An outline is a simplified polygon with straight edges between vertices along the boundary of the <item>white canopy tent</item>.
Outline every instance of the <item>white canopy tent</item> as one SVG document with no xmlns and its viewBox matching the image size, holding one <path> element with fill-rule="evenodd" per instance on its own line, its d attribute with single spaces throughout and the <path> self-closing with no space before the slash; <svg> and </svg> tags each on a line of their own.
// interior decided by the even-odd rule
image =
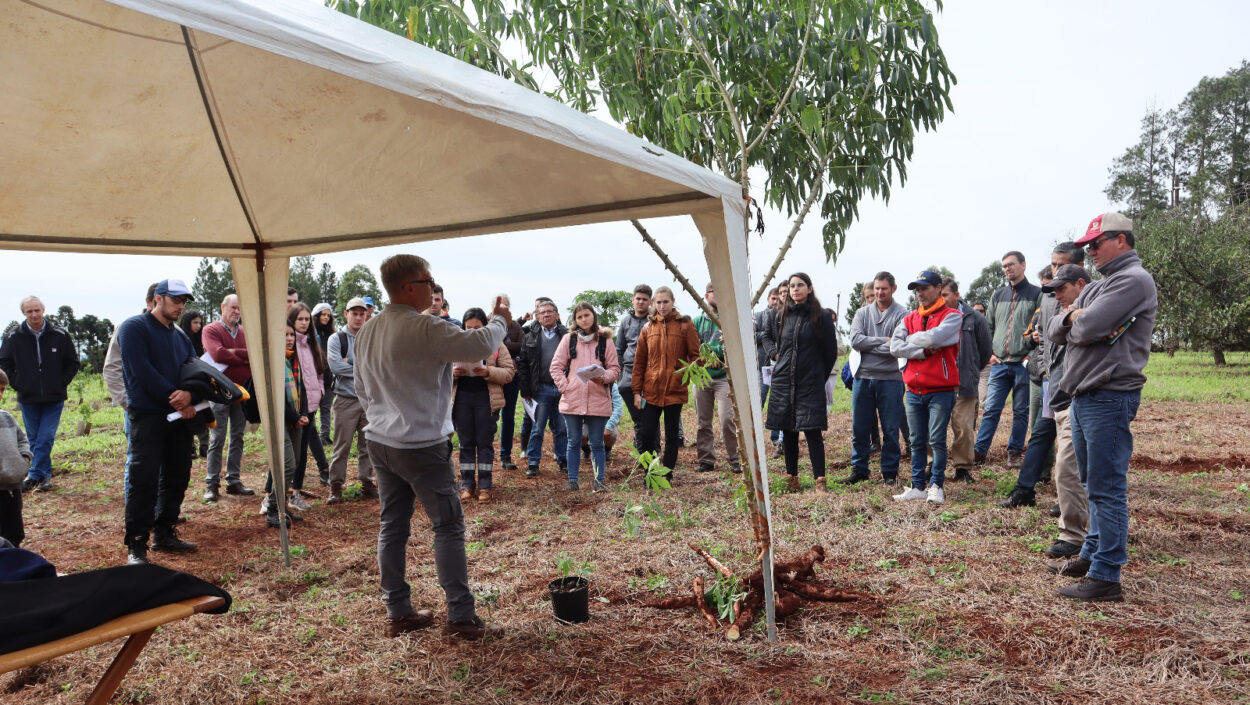
<svg viewBox="0 0 1250 705">
<path fill-rule="evenodd" d="M 290 257 L 429 240 L 688 213 L 698 227 L 718 301 L 750 470 L 758 490 L 751 499 L 764 528 L 766 584 L 771 589 L 771 520 L 765 468 L 760 462 L 764 439 L 749 301 L 744 203 L 739 185 L 577 111 L 425 47 L 304 0 L 0 0 L 6 19 L 0 39 L 0 249 L 229 257 L 250 338 L 254 375 L 271 469 L 284 467 L 281 435 L 285 297 Z M 774 634 L 771 594 L 766 601 L 770 639 Z"/>
</svg>

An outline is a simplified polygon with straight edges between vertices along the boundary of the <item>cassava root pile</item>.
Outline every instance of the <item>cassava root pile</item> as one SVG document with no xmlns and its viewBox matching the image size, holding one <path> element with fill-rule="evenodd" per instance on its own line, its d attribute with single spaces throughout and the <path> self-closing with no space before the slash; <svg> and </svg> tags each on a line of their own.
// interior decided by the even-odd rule
<svg viewBox="0 0 1250 705">
<path fill-rule="evenodd" d="M 775 614 L 780 618 L 794 613 L 801 607 L 803 600 L 846 602 L 858 600 L 862 595 L 856 592 L 824 586 L 809 582 L 815 577 L 814 565 L 825 560 L 825 549 L 817 544 L 796 560 L 774 564 L 774 577 Z M 754 623 L 757 611 L 764 606 L 764 589 L 762 569 L 757 569 L 744 579 L 738 577 L 726 566 L 704 550 L 690 543 L 690 548 L 703 558 L 707 564 L 723 577 L 737 580 L 740 586 L 746 589 L 746 594 L 733 605 L 733 619 L 726 633 L 727 639 L 736 640 Z M 674 609 L 697 607 L 712 627 L 721 625 L 715 613 L 705 600 L 705 579 L 701 576 L 694 579 L 692 593 L 649 602 L 645 606 L 661 609 Z"/>
</svg>

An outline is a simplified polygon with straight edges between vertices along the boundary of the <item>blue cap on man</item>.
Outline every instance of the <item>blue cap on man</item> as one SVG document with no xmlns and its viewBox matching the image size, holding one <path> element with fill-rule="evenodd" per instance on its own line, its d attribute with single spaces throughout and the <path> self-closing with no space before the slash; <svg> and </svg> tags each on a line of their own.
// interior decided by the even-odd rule
<svg viewBox="0 0 1250 705">
<path fill-rule="evenodd" d="M 938 273 L 931 270 L 924 270 L 919 274 L 917 279 L 908 284 L 908 290 L 914 290 L 921 286 L 941 286 L 942 276 Z"/>
<path fill-rule="evenodd" d="M 154 295 L 171 296 L 186 296 L 189 301 L 195 301 L 190 289 L 183 280 L 177 279 L 167 279 L 159 282 L 154 291 Z"/>
</svg>

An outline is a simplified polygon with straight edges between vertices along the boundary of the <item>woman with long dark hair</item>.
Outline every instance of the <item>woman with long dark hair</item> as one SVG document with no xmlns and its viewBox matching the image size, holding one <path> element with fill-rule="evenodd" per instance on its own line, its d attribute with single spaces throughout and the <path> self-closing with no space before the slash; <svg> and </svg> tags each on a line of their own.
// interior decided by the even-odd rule
<svg viewBox="0 0 1250 705">
<path fill-rule="evenodd" d="M 487 359 L 467 364 L 456 363 L 453 367 L 453 424 L 458 438 L 461 474 L 460 497 L 462 503 L 474 498 L 483 503 L 491 501 L 494 455 L 493 441 L 500 409 L 505 405 L 504 386 L 512 380 L 516 371 L 512 356 L 506 345 L 502 345 Z M 483 308 L 469 308 L 464 314 L 462 326 L 466 331 L 487 326 L 488 318 Z"/>
<path fill-rule="evenodd" d="M 312 315 L 316 340 L 321 350 L 323 360 L 328 360 L 328 344 L 330 339 L 336 332 L 334 309 L 330 304 L 322 302 L 316 305 L 312 311 Z M 329 447 L 331 442 L 330 434 L 331 424 L 331 407 L 334 398 L 333 377 L 327 366 L 322 376 L 323 386 L 323 392 L 319 406 L 317 410 L 320 415 L 319 439 L 323 447 Z"/>
<path fill-rule="evenodd" d="M 204 349 L 202 339 L 203 319 L 202 314 L 196 310 L 186 310 L 179 321 L 178 325 L 188 336 L 191 340 L 197 357 L 204 355 Z M 208 427 L 203 427 L 196 435 L 198 442 L 198 454 L 202 459 L 207 457 L 210 434 Z M 193 448 L 192 459 L 197 454 Z"/>
<path fill-rule="evenodd" d="M 577 491 L 583 432 L 585 427 L 594 469 L 593 488 L 595 492 L 605 490 L 606 472 L 605 429 L 612 410 L 611 384 L 621 375 L 615 347 L 607 331 L 598 325 L 597 314 L 590 303 L 584 301 L 576 304 L 573 310 L 573 325 L 556 348 L 549 370 L 556 386 L 561 392 L 559 408 L 566 424 L 568 442 L 566 449 L 555 449 L 566 453 L 568 477 L 566 489 Z"/>
<path fill-rule="evenodd" d="M 292 496 L 289 503 L 298 509 L 305 510 L 310 508 L 305 500 L 303 489 L 308 454 L 310 449 L 322 478 L 328 478 L 329 465 L 317 432 L 316 417 L 324 390 L 322 381 L 327 365 L 321 350 L 313 338 L 312 317 L 309 307 L 300 301 L 288 308 L 288 321 L 295 333 L 295 352 L 299 359 L 299 365 L 302 372 L 301 378 L 307 398 L 308 422 L 293 439 L 296 452 L 296 460 Z"/>
<path fill-rule="evenodd" d="M 783 431 L 783 452 L 790 490 L 798 490 L 800 486 L 797 473 L 799 434 L 805 434 L 817 491 L 826 491 L 823 431 L 827 429 L 827 413 L 825 383 L 836 364 L 837 356 L 836 330 L 829 310 L 823 308 L 815 294 L 810 277 L 799 271 L 788 278 L 788 294 L 780 308 L 776 330 L 767 332 L 776 336 L 777 359 L 774 366 L 770 391 L 766 428 Z"/>
</svg>

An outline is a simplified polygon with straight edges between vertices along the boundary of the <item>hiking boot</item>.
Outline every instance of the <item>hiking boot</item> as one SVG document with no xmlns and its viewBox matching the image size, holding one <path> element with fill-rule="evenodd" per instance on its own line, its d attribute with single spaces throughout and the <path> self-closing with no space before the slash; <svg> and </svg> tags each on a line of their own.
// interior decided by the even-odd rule
<svg viewBox="0 0 1250 705">
<path fill-rule="evenodd" d="M 566 491 L 575 491 L 579 490 L 578 482 L 573 480 L 569 480 L 566 485 L 565 488 Z"/>
<path fill-rule="evenodd" d="M 1005 508 L 1012 508 L 1028 506 L 1035 506 L 1035 497 L 1033 493 L 1017 488 L 1015 488 L 1006 499 L 998 503 L 998 506 Z"/>
<path fill-rule="evenodd" d="M 794 492 L 798 492 L 801 490 L 801 486 L 799 478 L 795 475 L 791 475 L 788 479 L 787 484 L 787 490 Z"/>
<path fill-rule="evenodd" d="M 888 476 L 883 476 L 882 480 L 882 484 L 888 487 L 892 487 L 896 486 L 897 482 L 897 476 L 893 475 Z"/>
<path fill-rule="evenodd" d="M 387 637 L 397 637 L 405 633 L 416 631 L 431 626 L 434 620 L 433 612 L 429 610 L 419 610 L 411 614 L 397 618 L 387 618 L 385 633 Z"/>
<path fill-rule="evenodd" d="M 529 478 L 533 478 L 539 476 L 539 467 L 536 465 L 529 465 L 525 473 L 525 477 Z"/>
<path fill-rule="evenodd" d="M 256 492 L 252 489 L 247 487 L 241 482 L 236 482 L 227 484 L 226 493 L 230 495 L 249 496 L 253 496 Z"/>
<path fill-rule="evenodd" d="M 1056 502 L 1051 508 L 1049 513 L 1051 517 L 1056 518 L 1061 517 L 1061 510 L 1060 505 Z"/>
<path fill-rule="evenodd" d="M 1058 559 L 1065 559 L 1070 558 L 1079 554 L 1081 546 L 1064 540 L 1058 540 L 1044 552 L 1046 556 Z"/>
<path fill-rule="evenodd" d="M 326 503 L 328 505 L 340 504 L 345 501 L 342 494 L 343 486 L 342 482 L 335 481 L 330 483 L 330 493 Z"/>
<path fill-rule="evenodd" d="M 893 496 L 894 501 L 915 501 L 928 499 L 926 491 L 918 489 L 914 487 L 908 487 L 904 492 Z"/>
<path fill-rule="evenodd" d="M 974 466 L 982 466 L 986 463 L 987 457 L 985 453 L 974 451 Z"/>
<path fill-rule="evenodd" d="M 1045 561 L 1044 563 L 1048 572 L 1068 577 L 1085 577 L 1090 566 L 1089 560 L 1078 555 L 1065 560 Z"/>
<path fill-rule="evenodd" d="M 480 503 L 489 503 L 491 500 L 491 490 L 485 489 L 479 489 L 477 492 L 477 501 Z"/>
<path fill-rule="evenodd" d="M 714 472 L 715 468 L 714 464 L 710 463 L 699 463 L 696 469 L 696 472 L 703 473 L 710 472 Z"/>
<path fill-rule="evenodd" d="M 276 510 L 268 513 L 266 516 L 266 524 L 268 528 L 279 528 L 281 527 L 279 516 Z M 291 516 L 288 514 L 286 518 L 286 525 L 289 529 L 291 521 Z"/>
<path fill-rule="evenodd" d="M 944 504 L 944 493 L 943 488 L 931 484 L 928 488 L 926 494 L 926 502 L 934 504 Z"/>
<path fill-rule="evenodd" d="M 215 485 L 208 485 L 203 497 L 203 501 L 207 503 L 216 503 L 219 499 L 219 488 Z"/>
<path fill-rule="evenodd" d="M 473 499 L 474 495 L 474 490 L 469 488 L 464 488 L 460 490 L 459 495 L 460 500 L 462 503 Z"/>
<path fill-rule="evenodd" d="M 148 550 L 146 543 L 142 544 L 134 544 L 128 548 L 127 565 L 138 565 L 147 564 L 148 560 L 147 556 Z"/>
<path fill-rule="evenodd" d="M 361 479 L 361 497 L 367 499 L 378 499 L 379 495 L 376 483 L 372 480 L 367 480 Z"/>
<path fill-rule="evenodd" d="M 180 552 L 191 552 L 196 550 L 197 544 L 190 542 L 181 540 L 178 536 L 176 528 L 172 527 L 156 527 L 155 534 L 152 543 L 152 549 L 157 551 Z"/>
<path fill-rule="evenodd" d="M 957 481 L 961 481 L 970 484 L 975 483 L 975 479 L 968 468 L 956 468 L 954 480 Z"/>
<path fill-rule="evenodd" d="M 823 477 L 816 477 L 814 486 L 817 493 L 823 494 L 827 494 L 829 490 L 826 478 L 822 476 Z"/>
<path fill-rule="evenodd" d="M 850 485 L 865 481 L 869 479 L 869 475 L 860 473 L 853 470 L 849 476 L 836 480 L 837 484 Z"/>
<path fill-rule="evenodd" d="M 1065 598 L 1090 602 L 1119 602 L 1124 600 L 1120 583 L 1100 580 L 1083 576 L 1079 581 L 1058 590 L 1058 595 Z"/>
<path fill-rule="evenodd" d="M 1019 468 L 1021 464 L 1023 456 L 1023 452 L 1021 451 L 1008 449 L 1007 454 L 1007 466 L 1010 468 Z"/>
<path fill-rule="evenodd" d="M 496 625 L 487 626 L 480 618 L 475 617 L 469 622 L 448 622 L 445 626 L 445 633 L 468 640 L 476 640 L 485 637 L 497 638 L 504 636 L 504 628 Z"/>
<path fill-rule="evenodd" d="M 27 493 L 31 491 L 39 484 L 38 481 L 30 477 L 23 478 L 21 485 L 21 493 Z"/>
</svg>

